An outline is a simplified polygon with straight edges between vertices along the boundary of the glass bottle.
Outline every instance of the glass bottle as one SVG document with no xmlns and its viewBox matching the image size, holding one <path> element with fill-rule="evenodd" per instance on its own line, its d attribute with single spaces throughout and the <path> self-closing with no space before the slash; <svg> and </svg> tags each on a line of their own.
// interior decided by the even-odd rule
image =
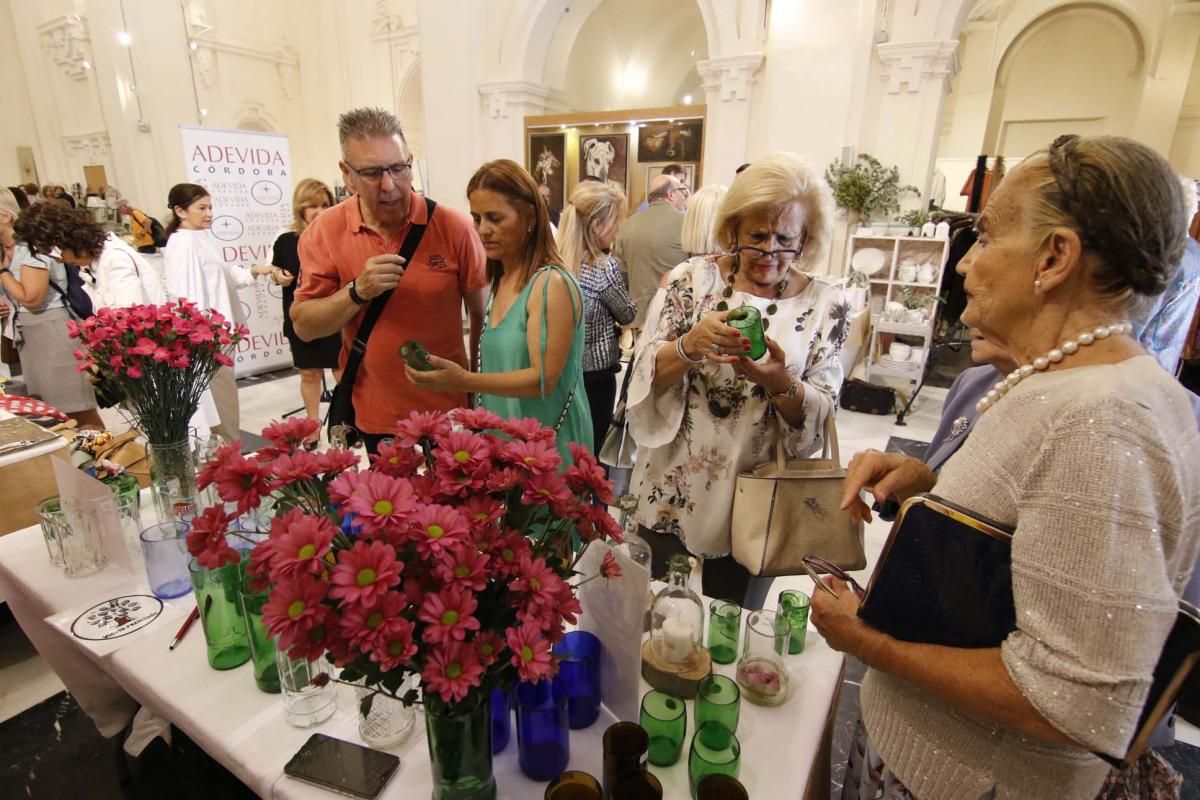
<svg viewBox="0 0 1200 800">
<path fill-rule="evenodd" d="M 651 573 L 652 552 L 648 543 L 639 534 L 639 527 L 631 512 L 636 508 L 637 498 L 631 495 L 624 495 L 617 501 L 621 511 L 619 522 L 622 528 L 623 547 L 630 559 Z"/>
<path fill-rule="evenodd" d="M 701 647 L 704 616 L 704 610 L 699 596 L 687 587 L 691 569 L 687 556 L 674 555 L 668 563 L 668 585 L 657 596 L 652 607 L 651 618 L 651 641 L 657 655 L 664 663 L 678 665 L 681 671 L 691 665 Z"/>
</svg>

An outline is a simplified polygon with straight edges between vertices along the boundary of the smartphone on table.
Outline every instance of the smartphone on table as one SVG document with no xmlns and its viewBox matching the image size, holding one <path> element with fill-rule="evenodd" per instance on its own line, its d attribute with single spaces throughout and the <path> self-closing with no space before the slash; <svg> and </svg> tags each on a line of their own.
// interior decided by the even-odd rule
<svg viewBox="0 0 1200 800">
<path fill-rule="evenodd" d="M 285 766 L 284 773 L 290 777 L 346 795 L 371 800 L 378 797 L 399 766 L 400 760 L 397 756 L 320 734 L 313 734 Z"/>
</svg>

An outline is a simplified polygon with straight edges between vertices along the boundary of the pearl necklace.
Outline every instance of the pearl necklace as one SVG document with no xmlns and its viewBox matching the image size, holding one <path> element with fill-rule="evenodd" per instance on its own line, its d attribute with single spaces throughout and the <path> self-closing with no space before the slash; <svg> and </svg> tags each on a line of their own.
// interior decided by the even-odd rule
<svg viewBox="0 0 1200 800">
<path fill-rule="evenodd" d="M 1065 356 L 1075 354 L 1080 347 L 1090 345 L 1097 341 L 1113 336 L 1128 335 L 1133 331 L 1132 323 L 1125 322 L 1111 325 L 1103 325 L 1082 333 L 1075 339 L 1068 339 L 1042 356 L 1035 358 L 1032 364 L 1022 366 L 1010 373 L 1005 379 L 998 382 L 975 405 L 976 410 L 981 414 L 997 403 L 999 399 L 1023 380 L 1036 372 L 1047 370 L 1051 364 L 1061 362 Z"/>
</svg>

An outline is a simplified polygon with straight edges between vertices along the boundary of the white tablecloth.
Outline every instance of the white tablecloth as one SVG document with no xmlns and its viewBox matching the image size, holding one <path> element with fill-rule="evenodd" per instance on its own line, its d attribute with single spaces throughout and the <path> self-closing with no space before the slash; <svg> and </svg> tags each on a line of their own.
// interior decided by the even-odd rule
<svg viewBox="0 0 1200 800">
<path fill-rule="evenodd" d="M 49 563 L 39 528 L 29 528 L 0 538 L 0 582 L 24 631 L 105 735 L 114 735 L 136 710 L 130 697 L 173 723 L 259 795 L 271 798 L 332 798 L 332 794 L 282 775 L 283 766 L 314 731 L 360 743 L 352 691 L 343 686 L 338 712 L 321 726 L 307 730 L 292 728 L 284 719 L 281 696 L 261 693 L 254 684 L 250 663 L 222 673 L 208 668 L 202 631 L 196 625 L 175 652 L 167 650 L 176 628 L 174 624 L 152 629 L 106 657 L 94 657 L 42 619 L 89 600 L 133 589 L 137 581 L 127 573 L 109 567 L 93 576 L 71 580 Z M 792 696 L 782 707 L 762 708 L 743 702 L 738 737 L 742 745 L 741 779 L 753 799 L 800 798 L 814 769 L 844 661 L 810 627 L 805 653 L 789 657 Z M 381 797 L 396 800 L 430 797 L 431 777 L 422 721 L 415 734 L 395 751 L 402 764 Z M 536 800 L 542 796 L 545 784 L 529 780 L 519 772 L 515 731 L 509 746 L 494 760 L 500 800 Z M 602 772 L 602 733 L 612 719 L 605 714 L 587 730 L 572 731 L 570 769 L 581 769 L 599 777 Z M 685 755 L 672 768 L 651 767 L 663 783 L 666 800 L 689 798 Z M 716 666 L 718 672 L 733 676 L 733 666 Z M 689 745 L 694 718 L 689 707 Z"/>
</svg>

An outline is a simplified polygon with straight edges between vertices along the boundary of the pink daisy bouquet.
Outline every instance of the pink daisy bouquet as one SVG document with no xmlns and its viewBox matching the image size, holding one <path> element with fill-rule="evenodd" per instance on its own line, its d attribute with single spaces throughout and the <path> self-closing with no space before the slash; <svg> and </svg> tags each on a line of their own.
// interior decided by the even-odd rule
<svg viewBox="0 0 1200 800">
<path fill-rule="evenodd" d="M 122 391 L 139 428 L 151 443 L 179 442 L 187 437 L 190 418 L 195 414 L 201 397 L 219 366 L 232 366 L 231 349 L 249 334 L 245 325 L 235 325 L 214 310 L 203 311 L 190 301 L 178 300 L 164 305 L 138 305 L 122 308 L 102 308 L 93 316 L 78 322 L 68 322 L 69 335 L 80 342 L 80 348 L 74 351 L 78 371 L 99 371 Z"/>
<path fill-rule="evenodd" d="M 252 548 L 245 568 L 251 584 L 270 588 L 263 623 L 291 657 L 314 660 L 325 656 L 341 669 L 341 678 L 396 696 L 409 675 L 419 674 L 425 704 L 481 703 L 492 689 L 519 681 L 535 682 L 556 672 L 550 650 L 580 613 L 573 568 L 586 543 L 607 537 L 620 542 L 620 528 L 606 510 L 613 492 L 600 465 L 586 448 L 571 445 L 574 464 L 563 470 L 553 431 L 532 419 L 504 420 L 484 409 L 459 409 L 450 413 L 415 413 L 398 424 L 394 438 L 384 441 L 367 471 L 356 470 L 357 457 L 348 451 L 307 452 L 301 445 L 320 423 L 302 418 L 274 424 L 262 432 L 271 445 L 249 457 L 243 456 L 237 443 L 223 447 L 199 475 L 200 486 L 213 485 L 225 505 L 206 509 L 193 523 L 187 546 L 202 565 L 213 568 L 242 559 L 227 535 L 234 519 L 272 494 L 277 507 L 268 538 Z M 600 574 L 615 578 L 620 572 L 610 557 Z M 399 699 L 415 702 L 415 690 Z"/>
</svg>

